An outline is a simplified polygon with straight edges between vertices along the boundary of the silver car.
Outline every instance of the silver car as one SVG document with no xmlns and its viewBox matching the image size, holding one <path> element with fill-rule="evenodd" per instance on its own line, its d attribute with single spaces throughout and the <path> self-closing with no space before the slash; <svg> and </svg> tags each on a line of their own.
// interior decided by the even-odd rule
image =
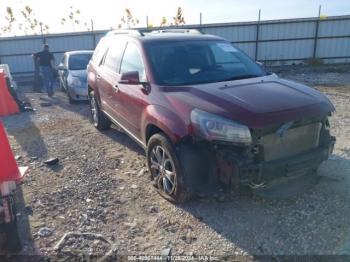
<svg viewBox="0 0 350 262">
<path fill-rule="evenodd" d="M 88 63 L 91 58 L 93 51 L 84 50 L 80 51 L 72 51 L 64 53 L 63 59 L 62 60 L 58 67 L 59 82 L 61 90 L 66 92 L 70 103 L 74 103 L 75 101 L 86 100 L 88 99 L 87 76 L 87 72 L 86 68 Z"/>
</svg>

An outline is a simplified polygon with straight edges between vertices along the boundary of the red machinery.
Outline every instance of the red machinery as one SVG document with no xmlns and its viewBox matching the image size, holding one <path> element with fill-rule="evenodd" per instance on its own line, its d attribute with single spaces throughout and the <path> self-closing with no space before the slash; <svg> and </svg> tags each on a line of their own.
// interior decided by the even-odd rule
<svg viewBox="0 0 350 262">
<path fill-rule="evenodd" d="M 0 229 L 3 229 L 6 235 L 6 245 L 9 249 L 14 250 L 18 250 L 20 247 L 20 242 L 17 230 L 16 207 L 15 194 L 16 186 L 16 182 L 19 182 L 24 174 L 28 168 L 18 168 L 17 164 L 12 153 L 4 128 L 0 121 Z"/>
<path fill-rule="evenodd" d="M 0 69 L 0 116 L 5 116 L 17 113 L 19 112 L 19 108 L 16 102 L 11 95 L 8 89 L 6 81 L 5 73 L 3 69 Z"/>
</svg>

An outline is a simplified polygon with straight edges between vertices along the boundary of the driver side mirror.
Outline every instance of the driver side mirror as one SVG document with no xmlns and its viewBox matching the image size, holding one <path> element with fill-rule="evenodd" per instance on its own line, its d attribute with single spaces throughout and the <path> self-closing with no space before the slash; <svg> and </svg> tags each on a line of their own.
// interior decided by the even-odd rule
<svg viewBox="0 0 350 262">
<path fill-rule="evenodd" d="M 66 70 L 65 66 L 61 63 L 57 66 L 57 70 L 61 70 L 62 71 Z"/>
<path fill-rule="evenodd" d="M 265 66 L 266 65 L 262 62 L 258 61 L 256 61 L 256 64 L 260 65 L 259 66 L 264 68 Z"/>
<path fill-rule="evenodd" d="M 266 71 L 268 75 L 271 75 L 275 77 L 279 77 L 274 73 L 269 71 L 264 62 L 256 61 L 256 64 L 260 66 L 262 69 Z"/>
<path fill-rule="evenodd" d="M 128 72 L 122 73 L 119 83 L 121 84 L 136 85 L 141 84 L 139 77 L 139 73 L 136 71 L 132 71 Z"/>
</svg>

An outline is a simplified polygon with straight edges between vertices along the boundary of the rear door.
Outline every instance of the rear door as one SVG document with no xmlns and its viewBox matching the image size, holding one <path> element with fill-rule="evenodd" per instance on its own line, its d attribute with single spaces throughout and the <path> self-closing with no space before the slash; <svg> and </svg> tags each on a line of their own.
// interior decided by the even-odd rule
<svg viewBox="0 0 350 262">
<path fill-rule="evenodd" d="M 104 59 L 98 71 L 97 82 L 98 88 L 100 95 L 101 99 L 102 109 L 113 118 L 118 121 L 121 119 L 119 107 L 114 98 L 117 91 L 118 93 L 118 82 L 120 78 L 119 72 L 121 59 L 125 49 L 126 43 L 124 39 L 117 37 L 113 37 L 110 42 L 110 44 Z"/>
<path fill-rule="evenodd" d="M 94 89 L 98 96 L 101 103 L 102 109 L 103 107 L 104 96 L 105 97 L 103 89 L 99 90 L 100 81 L 101 79 L 101 72 L 103 69 L 101 65 L 102 65 L 104 58 L 108 48 L 109 42 L 109 38 L 105 37 L 103 37 L 99 42 L 94 51 L 91 59 L 87 67 L 88 75 L 87 74 L 88 85 L 93 89 Z"/>
</svg>

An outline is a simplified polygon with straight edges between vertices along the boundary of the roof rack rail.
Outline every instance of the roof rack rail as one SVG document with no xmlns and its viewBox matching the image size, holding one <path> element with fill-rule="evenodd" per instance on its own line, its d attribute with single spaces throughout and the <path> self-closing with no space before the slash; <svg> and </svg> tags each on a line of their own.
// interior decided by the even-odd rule
<svg viewBox="0 0 350 262">
<path fill-rule="evenodd" d="M 151 33 L 155 33 L 153 34 L 160 33 L 158 34 L 163 33 L 180 33 L 197 34 L 202 34 L 202 32 L 196 29 L 159 29 L 161 30 L 156 30 L 149 32 Z"/>
<path fill-rule="evenodd" d="M 135 35 L 144 36 L 143 32 L 139 30 L 133 29 L 120 29 L 116 30 L 113 30 L 106 33 L 106 36 L 113 35 L 122 34 L 126 34 Z"/>
</svg>

